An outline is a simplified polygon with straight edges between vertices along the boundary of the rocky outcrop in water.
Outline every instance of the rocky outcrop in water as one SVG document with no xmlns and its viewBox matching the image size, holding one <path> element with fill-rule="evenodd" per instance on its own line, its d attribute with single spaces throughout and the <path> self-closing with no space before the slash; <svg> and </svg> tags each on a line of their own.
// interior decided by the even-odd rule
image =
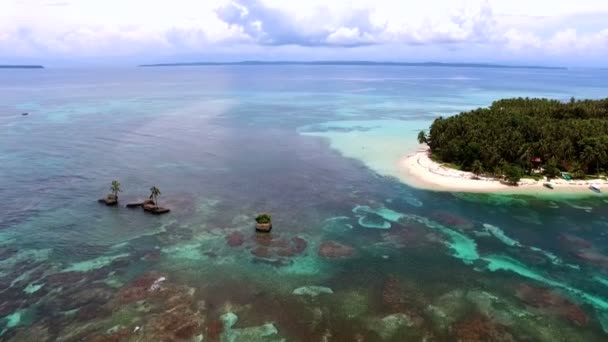
<svg viewBox="0 0 608 342">
<path fill-rule="evenodd" d="M 110 194 L 106 197 L 98 200 L 99 203 L 102 203 L 108 206 L 114 206 L 118 204 L 118 200 L 116 196 L 112 194 Z"/>
<path fill-rule="evenodd" d="M 128 208 L 143 208 L 144 211 L 154 214 L 158 215 L 168 213 L 170 212 L 170 209 L 156 206 L 153 200 L 148 199 L 141 202 L 135 202 L 129 203 L 125 206 Z"/>
</svg>

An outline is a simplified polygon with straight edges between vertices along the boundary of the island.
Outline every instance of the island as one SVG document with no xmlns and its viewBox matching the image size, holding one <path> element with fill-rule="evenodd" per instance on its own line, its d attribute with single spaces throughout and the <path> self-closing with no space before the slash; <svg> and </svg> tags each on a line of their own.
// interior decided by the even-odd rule
<svg viewBox="0 0 608 342">
<path fill-rule="evenodd" d="M 44 69 L 44 66 L 40 65 L 0 65 L 0 69 Z"/>
<path fill-rule="evenodd" d="M 420 187 L 437 190 L 481 192 L 508 191 L 515 192 L 536 191 L 587 191 L 594 190 L 599 192 L 602 184 L 607 184 L 606 175 L 608 168 L 608 99 L 598 100 L 571 100 L 566 102 L 546 99 L 516 98 L 497 101 L 487 108 L 480 108 L 450 117 L 440 117 L 434 120 L 428 133 L 423 131 L 418 134 L 418 142 L 427 146 L 401 159 L 400 168 Z"/>
<path fill-rule="evenodd" d="M 139 67 L 181 67 L 204 66 L 367 66 L 372 67 L 376 66 L 395 67 L 443 67 L 466 68 L 488 68 L 511 69 L 529 69 L 568 70 L 564 67 L 528 65 L 507 65 L 484 63 L 454 63 L 432 62 L 387 62 L 365 61 L 241 61 L 237 62 L 183 62 L 169 63 L 147 64 L 139 65 Z"/>
</svg>

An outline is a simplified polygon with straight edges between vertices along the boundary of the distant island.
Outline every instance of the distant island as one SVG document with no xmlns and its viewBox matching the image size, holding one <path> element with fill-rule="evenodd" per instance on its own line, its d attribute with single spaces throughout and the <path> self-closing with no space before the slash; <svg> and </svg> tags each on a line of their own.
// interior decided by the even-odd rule
<svg viewBox="0 0 608 342">
<path fill-rule="evenodd" d="M 553 189 L 553 183 L 567 185 L 607 184 L 605 174 L 608 167 L 608 99 L 561 102 L 556 100 L 521 98 L 498 100 L 487 108 L 480 108 L 447 118 L 439 117 L 433 123 L 428 134 L 424 131 L 418 133 L 418 142 L 428 145 L 428 150 L 419 151 L 401 163 L 411 173 L 432 183 L 461 188 L 471 187 L 478 190 L 502 188 L 495 184 L 499 181 L 504 185 L 536 185 Z"/>
<path fill-rule="evenodd" d="M 40 65 L 0 65 L 0 69 L 44 69 L 44 66 Z"/>
<path fill-rule="evenodd" d="M 525 69 L 539 69 L 562 70 L 568 69 L 564 67 L 540 66 L 514 65 L 486 64 L 484 63 L 452 63 L 430 62 L 413 63 L 411 62 L 384 62 L 362 61 L 242 61 L 240 62 L 195 62 L 173 63 L 145 64 L 138 66 L 143 67 L 169 67 L 192 66 L 277 66 L 292 65 L 296 66 L 300 65 L 304 66 L 308 65 L 315 66 L 402 66 L 433 67 L 460 67 L 483 68 Z"/>
</svg>

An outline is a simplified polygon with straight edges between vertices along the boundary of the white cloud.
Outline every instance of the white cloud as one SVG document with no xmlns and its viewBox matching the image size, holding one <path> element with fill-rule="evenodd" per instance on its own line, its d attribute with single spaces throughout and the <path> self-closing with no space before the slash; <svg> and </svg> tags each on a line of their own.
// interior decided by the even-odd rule
<svg viewBox="0 0 608 342">
<path fill-rule="evenodd" d="M 1 0 L 0 5 L 0 59 L 29 57 L 43 59 L 49 57 L 75 59 L 92 56 L 129 56 L 133 57 L 182 55 L 221 56 L 237 60 L 241 55 L 279 58 L 286 50 L 280 46 L 301 46 L 302 56 L 315 60 L 316 53 L 343 58 L 371 51 L 367 46 L 404 46 L 400 54 L 392 53 L 381 59 L 405 59 L 419 56 L 421 51 L 435 51 L 428 59 L 457 50 L 467 51 L 476 58 L 494 59 L 497 55 L 486 51 L 498 51 L 519 61 L 529 56 L 559 59 L 564 56 L 577 56 L 584 64 L 586 56 L 608 56 L 608 0 L 589 0 L 579 3 L 566 0 L 512 0 L 508 2 L 495 0 L 427 0 L 422 2 L 379 0 L 311 0 L 304 2 L 287 2 L 279 0 L 174 0 L 170 2 L 139 0 L 80 0 L 76 1 L 24 0 Z"/>
<path fill-rule="evenodd" d="M 331 45 L 346 46 L 351 46 L 371 44 L 376 42 L 375 38 L 370 34 L 365 32 L 361 33 L 357 27 L 353 28 L 341 27 L 328 35 L 325 41 L 326 43 Z"/>
</svg>

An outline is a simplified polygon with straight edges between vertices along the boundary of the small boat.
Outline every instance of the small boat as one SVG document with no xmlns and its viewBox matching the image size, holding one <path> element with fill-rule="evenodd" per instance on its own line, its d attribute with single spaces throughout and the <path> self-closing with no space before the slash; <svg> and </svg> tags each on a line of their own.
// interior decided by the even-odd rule
<svg viewBox="0 0 608 342">
<path fill-rule="evenodd" d="M 600 185 L 595 183 L 594 183 L 590 185 L 589 184 L 589 189 L 590 189 L 595 192 L 600 193 L 601 191 Z"/>
<path fill-rule="evenodd" d="M 549 189 L 554 189 L 553 185 L 550 183 L 544 183 L 543 186 Z"/>
</svg>

